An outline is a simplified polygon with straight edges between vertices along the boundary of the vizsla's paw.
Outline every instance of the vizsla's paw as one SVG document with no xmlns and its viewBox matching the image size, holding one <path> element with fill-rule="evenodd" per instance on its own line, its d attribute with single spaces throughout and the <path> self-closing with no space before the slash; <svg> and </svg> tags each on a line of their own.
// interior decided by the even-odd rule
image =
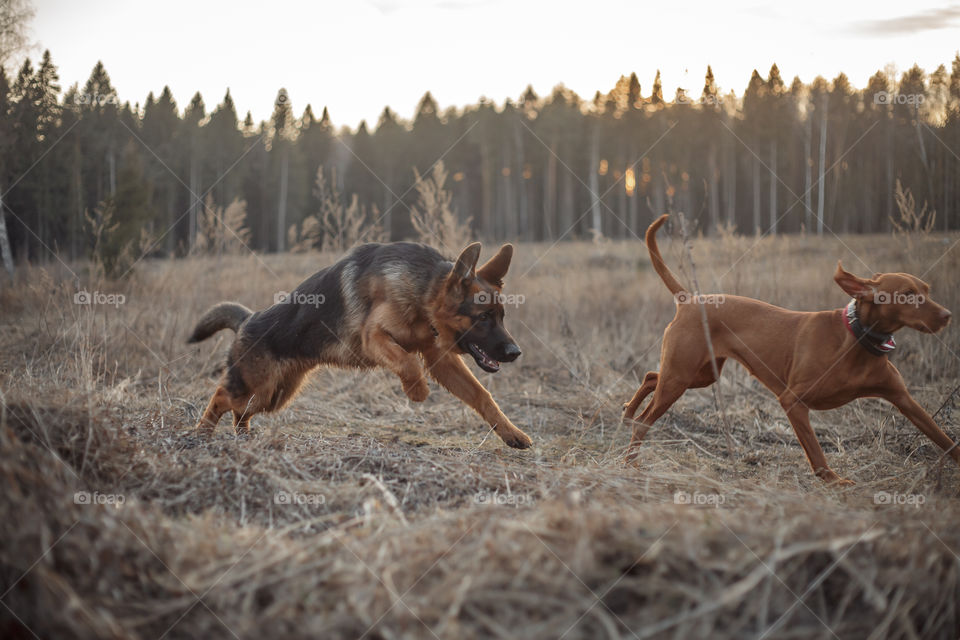
<svg viewBox="0 0 960 640">
<path fill-rule="evenodd" d="M 409 384 L 405 382 L 403 384 L 403 390 L 410 400 L 417 402 L 424 402 L 429 395 L 429 386 L 423 378 L 419 378 L 414 382 Z"/>
<path fill-rule="evenodd" d="M 821 469 L 815 474 L 829 485 L 838 487 L 855 485 L 855 482 L 840 476 L 830 469 Z"/>
<path fill-rule="evenodd" d="M 627 453 L 624 459 L 624 465 L 630 465 L 635 461 L 639 454 L 639 450 L 636 448 L 631 448 Z"/>
<path fill-rule="evenodd" d="M 514 427 L 512 430 L 497 431 L 498 434 L 504 442 L 506 444 L 510 447 L 518 449 L 528 449 L 532 444 L 532 439 L 522 431 Z"/>
</svg>

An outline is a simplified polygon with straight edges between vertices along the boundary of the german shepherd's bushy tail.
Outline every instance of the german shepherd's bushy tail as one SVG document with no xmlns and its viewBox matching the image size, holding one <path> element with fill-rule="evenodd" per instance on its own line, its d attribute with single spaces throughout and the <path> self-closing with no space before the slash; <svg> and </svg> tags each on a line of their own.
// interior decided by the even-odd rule
<svg viewBox="0 0 960 640">
<path fill-rule="evenodd" d="M 236 332 L 243 323 L 253 312 L 248 308 L 241 304 L 233 302 L 222 302 L 209 309 L 199 320 L 187 342 L 192 343 L 203 341 L 222 329 L 230 329 Z"/>
<path fill-rule="evenodd" d="M 665 223 L 669 216 L 668 214 L 664 214 L 650 225 L 647 230 L 645 236 L 645 240 L 653 267 L 671 293 L 676 294 L 685 290 L 666 265 L 659 251 L 656 241 L 656 234 L 659 228 Z"/>
</svg>

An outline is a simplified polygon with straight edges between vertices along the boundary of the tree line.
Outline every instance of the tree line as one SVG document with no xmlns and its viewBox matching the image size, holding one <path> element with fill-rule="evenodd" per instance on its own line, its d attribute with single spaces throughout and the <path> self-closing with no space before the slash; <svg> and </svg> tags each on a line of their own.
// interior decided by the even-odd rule
<svg viewBox="0 0 960 640">
<path fill-rule="evenodd" d="M 199 93 L 181 108 L 167 86 L 141 103 L 121 102 L 104 65 L 98 62 L 84 85 L 61 89 L 56 66 L 48 50 L 36 64 L 27 58 L 13 78 L 0 69 L 0 202 L 15 260 L 81 259 L 98 241 L 125 244 L 154 255 L 184 255 L 196 244 L 206 209 L 245 203 L 245 246 L 258 251 L 285 251 L 295 242 L 306 219 L 315 218 L 331 195 L 353 205 L 366 224 L 378 226 L 382 238 L 401 239 L 415 235 L 410 216 L 418 198 L 417 175 L 427 175 L 441 160 L 448 176 L 444 186 L 454 213 L 481 238 L 544 241 L 600 235 L 616 239 L 639 236 L 653 217 L 669 208 L 682 211 L 705 233 L 734 228 L 744 233 L 825 232 L 884 232 L 894 224 L 897 181 L 936 213 L 935 229 L 960 228 L 960 55 L 928 74 L 917 65 L 897 76 L 891 69 L 879 71 L 859 90 L 844 76 L 786 83 L 775 64 L 764 76 L 755 70 L 742 96 L 719 92 L 708 66 L 702 90 L 676 89 L 671 100 L 664 97 L 659 72 L 646 92 L 635 74 L 621 77 L 614 87 L 587 100 L 561 85 L 544 97 L 530 89 L 498 106 L 484 97 L 477 104 L 442 111 L 428 91 L 408 122 L 386 106 L 375 125 L 336 129 L 326 107 L 318 114 L 307 104 L 297 115 L 287 90 L 279 89 L 269 121 L 255 122 L 248 111 L 241 119 L 229 91 L 211 109 Z"/>
</svg>

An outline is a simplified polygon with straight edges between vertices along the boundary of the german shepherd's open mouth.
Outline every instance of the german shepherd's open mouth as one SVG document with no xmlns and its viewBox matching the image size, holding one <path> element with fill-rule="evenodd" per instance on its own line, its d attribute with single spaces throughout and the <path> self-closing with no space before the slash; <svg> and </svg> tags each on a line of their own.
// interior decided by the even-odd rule
<svg viewBox="0 0 960 640">
<path fill-rule="evenodd" d="M 473 357 L 478 366 L 485 371 L 492 373 L 497 373 L 500 369 L 500 362 L 491 358 L 476 342 L 469 342 L 467 345 L 469 352 Z"/>
</svg>

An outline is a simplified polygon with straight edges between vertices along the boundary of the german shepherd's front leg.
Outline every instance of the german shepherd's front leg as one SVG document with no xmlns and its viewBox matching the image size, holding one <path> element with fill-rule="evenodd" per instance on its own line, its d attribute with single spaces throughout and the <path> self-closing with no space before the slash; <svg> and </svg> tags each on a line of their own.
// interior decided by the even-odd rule
<svg viewBox="0 0 960 640">
<path fill-rule="evenodd" d="M 521 449 L 529 448 L 533 442 L 530 437 L 514 425 L 502 412 L 487 389 L 483 387 L 467 366 L 459 355 L 449 352 L 440 352 L 434 348 L 423 353 L 430 374 L 435 380 L 479 414 L 494 430 L 508 446 Z"/>
<path fill-rule="evenodd" d="M 363 344 L 366 355 L 378 364 L 385 367 L 400 378 L 404 392 L 413 402 L 423 402 L 429 396 L 429 388 L 425 378 L 419 358 L 414 354 L 406 351 L 384 329 L 375 326 L 366 332 L 363 339 Z"/>
</svg>

